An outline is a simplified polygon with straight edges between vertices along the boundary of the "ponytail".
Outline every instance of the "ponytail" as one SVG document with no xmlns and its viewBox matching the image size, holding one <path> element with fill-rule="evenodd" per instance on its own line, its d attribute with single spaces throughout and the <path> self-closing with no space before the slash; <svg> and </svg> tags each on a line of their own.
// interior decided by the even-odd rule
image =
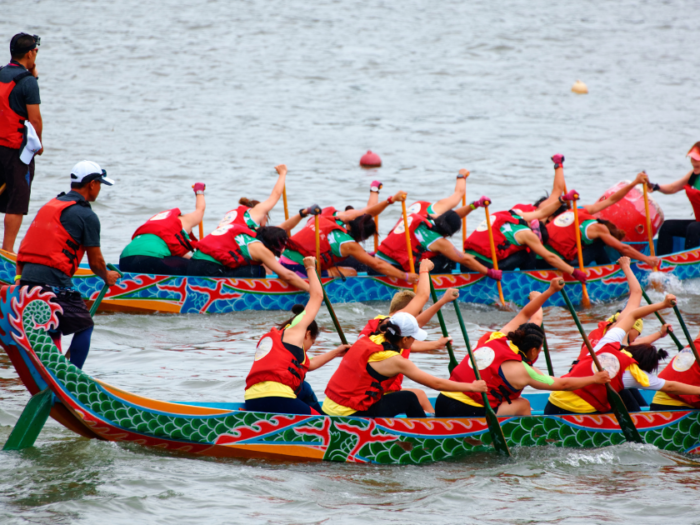
<svg viewBox="0 0 700 525">
<path fill-rule="evenodd" d="M 388 321 L 381 323 L 377 331 L 382 334 L 383 334 L 385 339 L 393 346 L 397 346 L 400 341 L 402 337 L 400 328 L 394 322 Z"/>
<path fill-rule="evenodd" d="M 248 199 L 247 197 L 241 197 L 239 200 L 239 204 L 247 207 L 252 208 L 259 204 L 261 203 L 259 202 L 261 201 Z"/>
<path fill-rule="evenodd" d="M 625 348 L 637 362 L 640 369 L 649 373 L 654 373 L 657 369 L 658 371 L 659 361 L 667 358 L 669 354 L 666 350 L 661 349 L 657 351 L 656 347 L 650 344 L 638 344 L 636 345 L 632 345 Z"/>
<path fill-rule="evenodd" d="M 293 323 L 297 316 L 305 310 L 305 306 L 300 304 L 296 304 L 291 308 L 292 317 L 281 323 L 277 325 L 278 330 L 283 330 Z M 308 325 L 307 330 L 312 338 L 312 339 L 316 339 L 319 333 L 319 329 L 315 319 Z"/>
</svg>

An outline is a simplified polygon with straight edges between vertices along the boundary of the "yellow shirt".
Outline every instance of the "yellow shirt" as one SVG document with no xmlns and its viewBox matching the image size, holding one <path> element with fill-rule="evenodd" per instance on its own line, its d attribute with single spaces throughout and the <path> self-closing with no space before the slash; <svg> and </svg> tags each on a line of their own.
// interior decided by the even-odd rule
<svg viewBox="0 0 700 525">
<path fill-rule="evenodd" d="M 664 405 L 684 407 L 693 408 L 692 406 L 681 401 L 673 398 L 661 391 L 657 391 L 651 403 L 663 404 Z"/>
<path fill-rule="evenodd" d="M 297 397 L 291 387 L 278 382 L 270 381 L 258 383 L 245 390 L 244 400 L 249 400 L 267 397 L 276 397 L 291 398 L 293 399 Z"/>
<path fill-rule="evenodd" d="M 472 398 L 461 392 L 452 392 L 440 391 L 445 396 L 454 399 L 471 406 L 479 407 L 483 407 L 483 404 L 475 401 Z M 498 339 L 504 338 L 507 336 L 501 332 L 496 331 L 492 333 L 488 340 L 485 342 L 487 343 L 493 340 Z M 508 342 L 509 347 L 517 354 L 519 353 L 519 348 L 509 341 Z"/>
</svg>

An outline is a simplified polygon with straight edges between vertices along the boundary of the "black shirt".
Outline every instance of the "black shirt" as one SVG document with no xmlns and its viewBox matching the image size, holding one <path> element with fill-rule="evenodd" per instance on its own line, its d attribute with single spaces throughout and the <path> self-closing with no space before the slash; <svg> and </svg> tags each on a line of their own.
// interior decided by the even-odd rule
<svg viewBox="0 0 700 525">
<path fill-rule="evenodd" d="M 41 104 L 40 93 L 37 79 L 33 76 L 28 76 L 20 81 L 13 89 L 10 94 L 9 99 L 10 108 L 19 115 L 24 118 L 28 117 L 26 106 L 29 105 Z M 9 82 L 18 75 L 27 71 L 25 67 L 13 60 L 8 65 L 0 69 L 0 82 L 5 83 Z"/>
<path fill-rule="evenodd" d="M 57 198 L 62 201 L 74 201 L 80 203 L 62 210 L 60 221 L 63 226 L 73 239 L 83 247 L 100 247 L 100 221 L 83 196 L 73 190 L 66 194 L 61 194 Z M 73 284 L 71 278 L 59 270 L 45 265 L 29 263 L 25 263 L 22 272 L 22 280 L 64 288 L 71 288 Z"/>
</svg>

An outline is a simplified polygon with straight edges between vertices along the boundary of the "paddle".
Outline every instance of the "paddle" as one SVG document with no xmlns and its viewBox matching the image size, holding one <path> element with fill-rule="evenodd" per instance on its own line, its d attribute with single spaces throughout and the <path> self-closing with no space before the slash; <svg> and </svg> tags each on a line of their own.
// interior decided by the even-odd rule
<svg viewBox="0 0 700 525">
<path fill-rule="evenodd" d="M 695 358 L 699 366 L 700 364 L 700 356 L 699 356 L 693 340 L 682 317 L 678 308 L 675 301 L 673 301 L 673 309 L 688 341 L 691 350 Z"/>
<path fill-rule="evenodd" d="M 402 209 L 403 219 L 407 249 L 408 256 L 409 262 L 410 273 L 415 274 L 415 268 L 412 249 L 411 244 L 408 219 L 407 216 L 405 198 L 402 202 Z M 416 289 L 416 285 L 414 285 L 414 293 Z M 432 279 L 431 282 L 432 285 Z"/>
<path fill-rule="evenodd" d="M 466 242 L 467 219 L 466 215 L 462 219 L 462 246 L 463 252 L 466 252 L 465 246 Z M 466 193 L 464 194 L 462 198 L 462 207 L 466 207 Z"/>
<path fill-rule="evenodd" d="M 2 195 L 2 192 L 3 194 L 6 188 L 6 183 L 4 183 L 4 185 L 3 183 L 1 187 L 0 185 L 0 195 Z"/>
<path fill-rule="evenodd" d="M 374 240 L 374 248 L 375 254 L 377 253 L 379 245 L 378 221 L 378 215 L 374 216 L 375 227 Z"/>
<path fill-rule="evenodd" d="M 624 435 L 625 439 L 629 442 L 643 443 L 642 437 L 636 428 L 632 419 L 626 407 L 619 394 L 607 383 L 605 386 L 608 400 L 613 412 Z M 574 321 L 598 370 L 603 372 L 604 368 L 601 365 L 585 332 L 580 322 L 566 290 L 562 288 L 561 292 Z"/>
<path fill-rule="evenodd" d="M 319 274 L 319 278 L 320 280 L 321 268 L 321 263 L 320 240 L 319 217 L 317 213 L 314 217 L 315 233 L 316 255 L 316 263 L 317 271 Z"/>
<path fill-rule="evenodd" d="M 100 304 L 101 303 L 109 288 L 109 284 L 105 283 L 97 298 L 96 298 L 91 307 L 89 312 L 91 317 L 95 317 L 94 316 L 98 309 Z M 107 264 L 107 268 L 112 271 L 119 273 L 119 277 L 123 277 L 122 272 L 111 263 Z"/>
<path fill-rule="evenodd" d="M 579 269 L 584 272 L 584 267 L 582 249 L 580 227 L 577 204 L 578 194 L 576 194 L 572 202 L 572 207 L 574 215 L 575 235 L 577 250 L 579 265 Z M 587 287 L 585 283 L 581 283 L 582 287 L 582 304 L 584 308 L 590 308 L 591 302 L 587 291 Z"/>
<path fill-rule="evenodd" d="M 203 225 L 203 221 L 200 221 L 199 226 L 199 239 L 200 241 L 203 239 L 204 235 Z"/>
<path fill-rule="evenodd" d="M 489 238 L 490 250 L 491 252 L 493 269 L 498 271 L 498 263 L 497 259 L 493 234 L 491 227 L 489 208 L 491 201 L 486 201 L 484 206 L 487 225 L 487 229 Z M 497 287 L 500 299 L 502 306 L 505 306 L 505 301 L 502 288 L 501 282 L 497 280 Z"/>
<path fill-rule="evenodd" d="M 647 231 L 648 235 L 648 239 L 650 254 L 651 257 L 655 257 L 655 249 L 653 241 L 653 234 L 649 209 L 649 205 L 647 187 L 646 183 L 643 183 L 643 193 L 645 209 Z M 655 265 L 654 270 L 655 272 L 659 271 L 659 267 Z"/>
<path fill-rule="evenodd" d="M 682 344 L 671 330 L 669 330 L 668 333 L 676 345 L 680 352 L 683 348 Z M 662 325 L 667 324 L 661 314 L 657 311 L 655 314 L 657 318 L 662 324 Z M 642 295 L 649 305 L 653 304 L 652 303 L 645 290 L 642 290 Z"/>
<path fill-rule="evenodd" d="M 283 195 L 283 202 L 285 218 L 285 221 L 289 220 L 289 215 L 287 198 L 286 189 L 286 184 L 283 188 L 282 197 Z"/>
<path fill-rule="evenodd" d="M 490 405 L 486 393 L 481 392 L 482 400 L 485 410 L 485 416 L 494 447 L 497 451 L 511 457 L 511 454 L 501 427 L 497 417 L 493 409 Z M 453 303 L 463 337 L 465 342 L 476 380 L 481 380 L 480 374 L 477 363 L 471 348 L 469 338 L 457 300 L 456 299 Z M 457 363 L 452 352 L 448 347 L 450 354 L 450 360 L 449 371 L 452 372 Z M 433 300 L 435 300 L 434 290 L 431 279 L 431 291 L 433 294 Z"/>
<path fill-rule="evenodd" d="M 448 368 L 451 374 L 452 370 L 458 365 L 450 340 L 446 344 L 449 356 L 449 363 Z M 449 337 L 443 315 L 441 310 L 438 310 L 437 313 L 438 318 L 441 328 L 442 333 L 444 337 Z M 437 303 L 437 297 L 435 289 L 432 281 L 432 277 L 430 277 L 430 282 L 431 296 L 434 303 Z M 460 319 L 461 319 L 461 314 L 458 314 Z M 455 308 L 457 309 L 456 303 Z"/>
<path fill-rule="evenodd" d="M 347 340 L 341 327 L 338 320 L 333 308 L 332 304 L 326 293 L 325 289 L 322 282 L 320 273 L 317 269 L 317 275 L 322 289 L 324 301 L 326 305 L 330 315 L 333 323 L 343 345 L 344 344 L 348 344 Z"/>
<path fill-rule="evenodd" d="M 546 333 L 544 325 L 544 322 L 542 322 L 541 327 L 543 331 L 543 348 L 545 356 L 548 372 L 550 376 L 554 376 L 553 366 L 552 363 L 547 341 Z"/>
</svg>

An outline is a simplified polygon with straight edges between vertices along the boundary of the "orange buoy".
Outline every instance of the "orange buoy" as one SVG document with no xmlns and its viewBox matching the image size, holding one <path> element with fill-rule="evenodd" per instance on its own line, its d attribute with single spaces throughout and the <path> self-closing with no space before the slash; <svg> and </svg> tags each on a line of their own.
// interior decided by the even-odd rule
<svg viewBox="0 0 700 525">
<path fill-rule="evenodd" d="M 367 168 L 374 168 L 381 167 L 382 164 L 381 159 L 378 154 L 371 152 L 373 151 L 368 150 L 366 154 L 361 157 L 360 162 L 360 166 Z"/>
<path fill-rule="evenodd" d="M 586 84 L 579 80 L 577 80 L 573 85 L 571 89 L 571 91 L 577 94 L 588 94 L 588 89 L 586 85 Z"/>
<path fill-rule="evenodd" d="M 637 185 L 620 201 L 595 215 L 598 218 L 610 221 L 625 232 L 624 242 L 648 242 L 646 217 L 643 192 Z M 653 237 L 657 232 L 664 220 L 664 215 L 660 205 L 649 195 L 649 210 Z M 621 181 L 607 190 L 599 200 L 604 200 L 626 185 L 631 181 Z"/>
</svg>

